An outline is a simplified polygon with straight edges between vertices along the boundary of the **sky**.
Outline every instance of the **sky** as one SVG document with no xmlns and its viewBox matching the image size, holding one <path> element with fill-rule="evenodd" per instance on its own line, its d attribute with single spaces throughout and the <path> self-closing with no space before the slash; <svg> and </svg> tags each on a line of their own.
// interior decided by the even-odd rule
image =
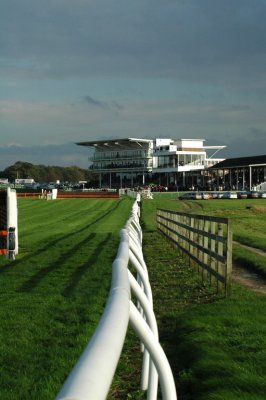
<svg viewBox="0 0 266 400">
<path fill-rule="evenodd" d="M 24 161 L 36 164 L 67 166 L 74 165 L 87 168 L 90 150 L 74 143 L 84 141 L 132 137 L 147 138 L 196 138 L 205 139 L 205 145 L 227 145 L 215 157 L 228 158 L 266 154 L 266 0 L 57 0 L 0 0 L 0 171 L 17 161 Z"/>
</svg>

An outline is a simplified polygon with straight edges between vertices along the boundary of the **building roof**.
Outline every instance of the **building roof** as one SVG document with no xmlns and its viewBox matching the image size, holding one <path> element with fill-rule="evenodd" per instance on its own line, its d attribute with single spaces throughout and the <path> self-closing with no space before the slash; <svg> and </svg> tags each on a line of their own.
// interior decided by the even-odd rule
<svg viewBox="0 0 266 400">
<path fill-rule="evenodd" d="M 222 145 L 215 145 L 213 146 L 203 146 L 204 149 L 220 149 L 218 150 L 226 148 L 228 146 Z"/>
<path fill-rule="evenodd" d="M 136 146 L 136 144 L 140 146 L 145 143 L 146 144 L 153 141 L 152 139 L 148 139 L 130 138 L 118 138 L 120 139 L 106 140 L 99 140 L 93 141 L 79 142 L 75 144 L 87 147 L 102 148 L 114 148 L 129 147 L 132 143 L 132 145 Z"/>
<path fill-rule="evenodd" d="M 223 161 L 218 163 L 211 167 L 209 168 L 214 169 L 233 168 L 237 168 L 260 165 L 265 165 L 266 167 L 266 155 L 261 155 L 259 156 L 254 156 L 235 158 L 226 159 Z"/>
<path fill-rule="evenodd" d="M 119 138 L 117 139 L 108 140 L 108 139 L 103 140 L 99 140 L 82 142 L 78 142 L 75 144 L 87 147 L 97 147 L 118 146 L 127 146 L 131 144 L 131 143 L 138 144 L 141 146 L 141 143 L 147 143 L 152 142 L 156 139 L 131 138 Z M 174 142 L 181 141 L 200 141 L 204 142 L 206 140 L 204 139 L 175 139 L 157 138 L 159 139 L 166 140 L 170 140 Z M 224 148 L 227 146 L 203 146 L 203 149 L 215 149 L 219 150 Z"/>
</svg>

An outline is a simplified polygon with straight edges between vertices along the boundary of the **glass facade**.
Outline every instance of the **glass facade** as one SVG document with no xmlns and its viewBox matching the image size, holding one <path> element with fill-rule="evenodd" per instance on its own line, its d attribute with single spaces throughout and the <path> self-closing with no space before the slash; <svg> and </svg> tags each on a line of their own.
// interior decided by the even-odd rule
<svg viewBox="0 0 266 400">
<path fill-rule="evenodd" d="M 157 168 L 177 168 L 180 166 L 204 166 L 205 162 L 205 154 L 203 153 L 192 153 L 188 154 L 184 154 L 164 155 L 158 156 L 158 161 Z"/>
<path fill-rule="evenodd" d="M 93 163 L 90 169 L 97 170 L 104 170 L 102 171 L 111 170 L 146 170 L 152 168 L 152 158 L 150 149 L 125 149 L 117 151 L 96 151 L 94 155 L 91 159 Z"/>
</svg>

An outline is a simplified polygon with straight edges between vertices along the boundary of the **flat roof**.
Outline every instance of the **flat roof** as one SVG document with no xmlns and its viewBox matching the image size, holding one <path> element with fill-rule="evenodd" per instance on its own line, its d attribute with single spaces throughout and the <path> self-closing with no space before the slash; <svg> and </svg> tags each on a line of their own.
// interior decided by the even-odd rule
<svg viewBox="0 0 266 400">
<path fill-rule="evenodd" d="M 77 142 L 76 144 L 78 145 L 87 147 L 103 149 L 108 147 L 110 148 L 127 147 L 131 144 L 135 146 L 138 145 L 141 147 L 141 145 L 146 143 L 153 142 L 156 140 L 160 139 L 164 140 L 170 140 L 174 142 L 175 144 L 180 141 L 199 141 L 204 143 L 205 139 L 190 139 L 192 138 L 186 139 L 182 138 L 180 139 L 158 138 L 154 139 L 132 138 L 118 138 L 109 140 L 108 139 L 96 140 L 81 142 Z M 227 146 L 222 146 L 216 145 L 218 146 L 203 146 L 202 148 L 206 150 L 208 149 L 219 150 L 220 150 L 226 147 Z"/>
<path fill-rule="evenodd" d="M 153 142 L 153 139 L 149 139 L 129 138 L 117 138 L 119 139 L 105 140 L 88 141 L 84 142 L 77 142 L 76 144 L 81 146 L 90 147 L 102 147 L 102 148 L 110 146 L 110 147 L 127 146 L 132 143 L 141 145 L 141 143 L 146 143 Z"/>
<path fill-rule="evenodd" d="M 184 141 L 203 141 L 201 142 L 205 141 L 205 139 L 201 139 L 201 138 L 196 139 L 194 138 L 195 139 L 187 138 L 182 138 L 178 139 L 173 139 L 177 141 L 179 140 Z"/>
<path fill-rule="evenodd" d="M 203 146 L 204 149 L 223 149 L 227 147 L 226 145 L 216 145 L 212 146 Z"/>
<path fill-rule="evenodd" d="M 212 169 L 235 168 L 247 167 L 252 166 L 260 166 L 265 165 L 266 167 L 266 155 L 261 155 L 257 156 L 253 156 L 236 158 L 225 159 L 224 161 L 218 163 L 211 167 L 209 168 Z"/>
</svg>

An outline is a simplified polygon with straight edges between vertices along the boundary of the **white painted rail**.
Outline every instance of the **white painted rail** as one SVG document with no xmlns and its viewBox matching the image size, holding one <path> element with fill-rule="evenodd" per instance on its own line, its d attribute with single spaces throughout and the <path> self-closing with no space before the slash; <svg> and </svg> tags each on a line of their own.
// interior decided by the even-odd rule
<svg viewBox="0 0 266 400">
<path fill-rule="evenodd" d="M 121 353 L 127 331 L 128 324 L 130 324 L 141 341 L 143 350 L 143 363 L 141 383 L 141 388 L 147 391 L 147 400 L 157 400 L 158 381 L 159 377 L 163 400 L 176 400 L 177 396 L 172 372 L 167 359 L 158 339 L 158 329 L 153 309 L 151 288 L 149 282 L 148 273 L 142 251 L 142 232 L 139 221 L 139 198 L 137 198 L 132 208 L 132 213 L 124 228 L 120 231 L 120 243 L 117 254 L 112 266 L 112 283 L 106 307 L 94 334 L 57 396 L 55 400 L 103 400 L 107 397 Z M 131 291 L 135 296 L 138 302 L 137 306 L 131 301 Z M 136 279 L 129 269 L 130 265 L 137 273 Z"/>
</svg>

